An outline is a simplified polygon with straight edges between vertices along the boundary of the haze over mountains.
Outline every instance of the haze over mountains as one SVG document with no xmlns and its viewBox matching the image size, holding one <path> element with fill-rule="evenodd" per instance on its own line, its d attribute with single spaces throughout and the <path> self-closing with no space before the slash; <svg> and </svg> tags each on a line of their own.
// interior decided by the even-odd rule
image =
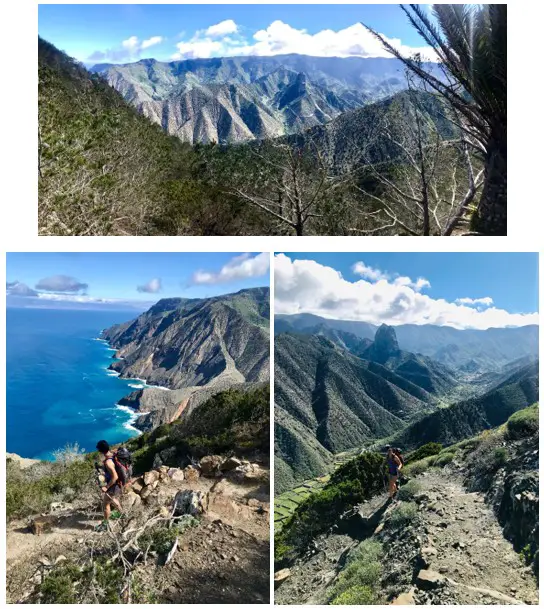
<svg viewBox="0 0 544 609">
<path fill-rule="evenodd" d="M 325 319 L 311 315 L 276 315 L 275 324 L 275 453 L 277 493 L 291 488 L 296 482 L 322 474 L 330 468 L 334 454 L 390 437 L 406 451 L 428 441 L 451 443 L 505 421 L 512 413 L 533 403 L 538 396 L 538 327 L 463 330 L 431 325 L 382 326 L 378 328 L 368 323 Z"/>
<path fill-rule="evenodd" d="M 115 89 L 144 115 L 163 127 L 168 133 L 190 143 L 203 142 L 234 143 L 287 135 L 325 124 L 341 114 L 393 95 L 407 88 L 402 65 L 398 59 L 347 57 L 319 57 L 292 54 L 261 57 L 231 57 L 164 62 L 148 59 L 125 65 L 99 64 L 91 69 L 102 74 Z M 427 68 L 439 73 L 434 64 L 426 64 Z"/>
<path fill-rule="evenodd" d="M 169 298 L 161 300 L 135 320 L 104 330 L 101 337 L 117 350 L 116 359 L 109 367 L 123 377 L 144 379 L 147 384 L 168 388 L 172 391 L 151 387 L 137 390 L 124 398 L 120 403 L 142 413 L 135 425 L 141 429 L 149 429 L 178 418 L 183 411 L 187 413 L 217 392 L 233 387 L 244 388 L 269 380 L 269 288 L 253 288 L 217 297 L 200 299 Z"/>
</svg>

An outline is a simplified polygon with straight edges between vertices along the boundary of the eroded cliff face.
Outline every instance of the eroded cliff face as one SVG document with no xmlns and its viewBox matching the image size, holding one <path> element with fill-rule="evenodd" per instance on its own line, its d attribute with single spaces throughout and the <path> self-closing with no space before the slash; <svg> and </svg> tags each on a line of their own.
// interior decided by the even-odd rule
<svg viewBox="0 0 544 609">
<path fill-rule="evenodd" d="M 142 413 L 135 423 L 139 429 L 148 430 L 173 420 L 218 392 L 236 386 L 269 381 L 269 351 L 268 304 L 269 292 L 267 288 L 257 288 L 219 297 L 206 299 L 166 299 L 159 302 L 133 321 L 104 330 L 101 336 L 117 349 L 115 360 L 110 367 L 123 377 L 145 379 L 147 384 L 159 386 L 134 391 L 119 402 Z"/>
</svg>

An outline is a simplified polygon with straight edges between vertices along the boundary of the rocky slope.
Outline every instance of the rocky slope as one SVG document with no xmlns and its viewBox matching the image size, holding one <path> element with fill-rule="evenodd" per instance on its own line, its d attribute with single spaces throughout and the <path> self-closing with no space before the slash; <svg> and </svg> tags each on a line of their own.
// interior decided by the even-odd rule
<svg viewBox="0 0 544 609">
<path fill-rule="evenodd" d="M 184 469 L 164 467 L 149 470 L 135 480 L 122 499 L 125 519 L 112 521 L 108 532 L 95 531 L 95 526 L 101 521 L 100 496 L 91 485 L 85 495 L 81 492 L 72 503 L 53 503 L 47 516 L 54 523 L 40 535 L 33 535 L 24 520 L 14 520 L 7 525 L 7 602 L 47 603 L 233 603 L 267 603 L 269 595 L 269 472 L 265 465 L 216 457 L 217 469 L 195 465 Z M 102 556 L 112 558 L 104 565 Z M 124 547 L 122 560 L 117 551 Z M 44 516 L 36 516 L 35 520 L 44 520 Z"/>
<path fill-rule="evenodd" d="M 410 464 L 397 501 L 392 503 L 381 493 L 343 513 L 337 513 L 334 525 L 302 547 L 298 558 L 276 573 L 275 603 L 280 604 L 342 604 L 455 605 L 538 604 L 538 408 L 537 404 L 511 417 L 506 424 L 444 450 L 437 456 Z"/>
<path fill-rule="evenodd" d="M 101 337 L 117 350 L 110 368 L 125 378 L 144 378 L 146 383 L 170 389 L 147 388 L 133 392 L 120 403 L 143 413 L 135 424 L 141 429 L 149 429 L 188 414 L 212 395 L 233 386 L 242 387 L 247 384 L 266 382 L 269 377 L 269 288 L 256 288 L 232 294 L 206 299 L 163 299 L 135 320 L 104 330 Z"/>
<path fill-rule="evenodd" d="M 292 335 L 283 333 L 275 336 L 275 461 L 277 469 L 275 492 L 282 492 L 295 482 L 324 473 L 328 468 L 333 454 L 361 445 L 366 441 L 389 435 L 406 424 L 415 415 L 431 410 L 436 401 L 435 397 L 425 389 L 377 362 L 362 359 L 340 348 L 329 340 L 319 336 Z"/>
<path fill-rule="evenodd" d="M 462 368 L 493 371 L 498 371 L 520 358 L 538 356 L 538 326 L 534 325 L 515 328 L 492 328 L 485 330 L 460 330 L 446 326 L 406 324 L 395 326 L 399 348 L 412 353 L 419 353 L 452 368 Z M 311 334 L 318 333 L 325 328 L 344 331 L 363 339 L 373 339 L 378 327 L 366 322 L 328 319 L 308 314 L 286 315 L 275 315 L 275 332 L 293 331 Z"/>
<path fill-rule="evenodd" d="M 195 59 L 166 63 L 148 59 L 125 65 L 96 65 L 93 70 L 104 75 L 108 82 L 142 113 L 161 126 L 170 134 L 190 143 L 205 142 L 234 143 L 283 135 L 325 124 L 345 111 L 393 94 L 405 88 L 400 63 L 395 59 L 369 58 L 322 58 L 291 54 L 266 57 L 233 57 L 206 59 Z"/>
</svg>

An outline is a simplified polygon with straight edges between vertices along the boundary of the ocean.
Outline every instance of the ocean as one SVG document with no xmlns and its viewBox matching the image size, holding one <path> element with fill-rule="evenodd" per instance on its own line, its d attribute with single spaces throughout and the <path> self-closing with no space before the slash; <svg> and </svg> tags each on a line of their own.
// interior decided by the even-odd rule
<svg viewBox="0 0 544 609">
<path fill-rule="evenodd" d="M 53 459 L 52 451 L 76 442 L 88 452 L 93 451 L 98 440 L 104 439 L 113 444 L 138 435 L 138 431 L 130 425 L 135 417 L 130 409 L 115 406 L 120 399 L 134 389 L 144 387 L 143 383 L 136 380 L 119 379 L 115 373 L 107 370 L 114 352 L 104 341 L 97 340 L 102 329 L 135 318 L 138 312 L 79 310 L 67 310 L 7 308 L 7 348 L 7 450 L 29 458 Z"/>
</svg>

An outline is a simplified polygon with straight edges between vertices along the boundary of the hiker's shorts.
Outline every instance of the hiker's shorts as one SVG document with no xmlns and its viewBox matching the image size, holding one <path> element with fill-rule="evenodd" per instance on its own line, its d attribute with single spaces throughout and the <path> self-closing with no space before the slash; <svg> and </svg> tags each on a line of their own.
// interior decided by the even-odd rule
<svg viewBox="0 0 544 609">
<path fill-rule="evenodd" d="M 115 500 L 119 501 L 122 494 L 122 488 L 116 484 L 116 485 L 109 489 L 107 493 L 104 494 L 104 504 L 106 505 L 113 502 Z"/>
</svg>

